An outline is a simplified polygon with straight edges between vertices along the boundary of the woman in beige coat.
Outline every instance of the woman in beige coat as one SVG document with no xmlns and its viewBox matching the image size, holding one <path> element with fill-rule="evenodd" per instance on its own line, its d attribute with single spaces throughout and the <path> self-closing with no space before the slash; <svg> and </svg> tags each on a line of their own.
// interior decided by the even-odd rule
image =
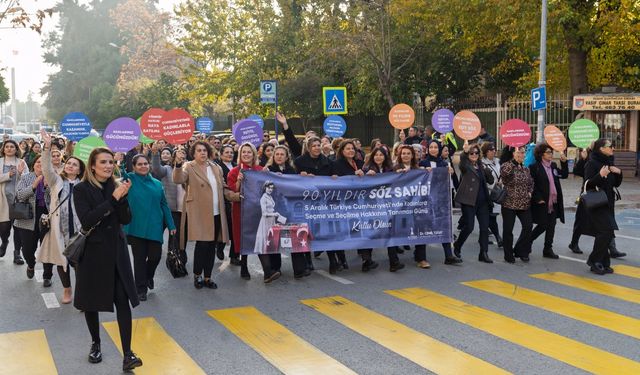
<svg viewBox="0 0 640 375">
<path fill-rule="evenodd" d="M 81 224 L 76 213 L 72 198 L 73 187 L 79 183 L 85 168 L 84 163 L 79 159 L 72 156 L 67 159 L 63 166 L 62 170 L 59 174 L 52 159 L 52 153 L 60 153 L 57 149 L 51 150 L 51 136 L 44 131 L 40 131 L 44 147 L 42 154 L 42 170 L 46 184 L 48 185 L 51 199 L 50 205 L 49 224 L 50 229 L 44 237 L 41 245 L 36 254 L 36 260 L 44 265 L 43 279 L 51 279 L 53 265 L 57 265 L 57 270 L 64 289 L 62 304 L 69 304 L 72 300 L 72 291 L 69 265 L 67 259 L 62 254 L 71 237 L 81 229 Z"/>
<path fill-rule="evenodd" d="M 180 225 L 181 250 L 185 251 L 186 241 L 196 241 L 194 255 L 194 263 L 193 268 L 195 289 L 200 289 L 205 286 L 215 290 L 217 286 L 211 278 L 215 257 L 217 242 L 228 242 L 228 233 L 224 199 L 225 195 L 230 200 L 233 193 L 226 188 L 221 168 L 216 164 L 210 161 L 213 157 L 213 149 L 209 144 L 203 141 L 197 141 L 190 147 L 190 152 L 194 160 L 186 163 L 181 154 L 177 154 L 173 171 L 173 182 L 177 184 L 183 184 L 186 189 L 183 206 L 183 213 Z M 185 223 L 189 222 L 188 229 L 185 236 Z"/>
</svg>

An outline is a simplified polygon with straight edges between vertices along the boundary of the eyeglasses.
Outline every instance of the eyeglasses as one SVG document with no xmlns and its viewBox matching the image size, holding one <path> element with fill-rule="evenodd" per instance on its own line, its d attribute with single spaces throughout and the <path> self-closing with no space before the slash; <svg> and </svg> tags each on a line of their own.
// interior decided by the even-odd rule
<svg viewBox="0 0 640 375">
<path fill-rule="evenodd" d="M 544 152 L 546 154 L 552 154 L 553 152 L 554 151 L 549 149 Z"/>
</svg>

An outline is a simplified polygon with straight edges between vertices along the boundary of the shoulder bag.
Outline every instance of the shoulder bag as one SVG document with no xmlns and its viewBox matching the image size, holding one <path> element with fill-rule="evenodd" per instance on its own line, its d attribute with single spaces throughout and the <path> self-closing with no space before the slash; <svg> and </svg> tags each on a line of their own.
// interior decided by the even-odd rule
<svg viewBox="0 0 640 375">
<path fill-rule="evenodd" d="M 85 248 L 86 239 L 96 227 L 100 225 L 101 221 L 99 221 L 86 232 L 81 230 L 72 237 L 70 239 L 68 244 L 64 250 L 63 254 L 68 260 L 72 265 L 77 265 L 82 258 Z"/>
<path fill-rule="evenodd" d="M 580 201 L 584 206 L 588 210 L 592 210 L 608 205 L 609 201 L 607 196 L 605 192 L 601 190 L 597 190 L 587 191 L 586 188 L 588 180 L 584 183 L 583 192 L 580 197 Z"/>
<path fill-rule="evenodd" d="M 30 202 L 25 202 L 19 201 L 15 197 L 14 200 L 9 206 L 9 216 L 11 220 L 17 219 L 18 220 L 27 220 L 33 218 L 33 212 L 32 207 Z"/>
<path fill-rule="evenodd" d="M 46 233 L 50 230 L 50 218 L 62 205 L 69 197 L 69 195 L 67 195 L 58 205 L 53 211 L 47 214 L 42 214 L 40 218 L 38 223 L 39 227 L 39 232 L 41 236 L 42 239 Z M 74 213 L 69 213 L 72 214 Z"/>
<path fill-rule="evenodd" d="M 492 202 L 498 204 L 502 204 L 506 198 L 507 194 L 506 190 L 501 182 L 501 178 L 492 166 L 487 165 L 488 168 L 491 169 L 493 175 L 497 177 L 497 180 L 489 194 L 491 196 L 489 197 Z"/>
</svg>

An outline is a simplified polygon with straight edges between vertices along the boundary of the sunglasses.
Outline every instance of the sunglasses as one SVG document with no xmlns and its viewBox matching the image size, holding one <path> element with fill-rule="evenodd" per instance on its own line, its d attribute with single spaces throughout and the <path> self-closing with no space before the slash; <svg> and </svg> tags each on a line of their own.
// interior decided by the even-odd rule
<svg viewBox="0 0 640 375">
<path fill-rule="evenodd" d="M 479 155 L 479 152 L 477 151 L 472 151 L 468 154 L 473 155 Z"/>
</svg>

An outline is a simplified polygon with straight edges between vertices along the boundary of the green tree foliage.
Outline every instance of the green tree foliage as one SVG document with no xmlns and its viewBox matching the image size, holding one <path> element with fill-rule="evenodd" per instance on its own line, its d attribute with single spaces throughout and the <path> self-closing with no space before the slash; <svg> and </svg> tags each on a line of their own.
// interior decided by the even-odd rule
<svg viewBox="0 0 640 375">
<path fill-rule="evenodd" d="M 4 79 L 4 77 L 0 76 L 0 104 L 2 104 L 8 102 L 10 98 L 9 90 L 6 85 Z"/>
</svg>

